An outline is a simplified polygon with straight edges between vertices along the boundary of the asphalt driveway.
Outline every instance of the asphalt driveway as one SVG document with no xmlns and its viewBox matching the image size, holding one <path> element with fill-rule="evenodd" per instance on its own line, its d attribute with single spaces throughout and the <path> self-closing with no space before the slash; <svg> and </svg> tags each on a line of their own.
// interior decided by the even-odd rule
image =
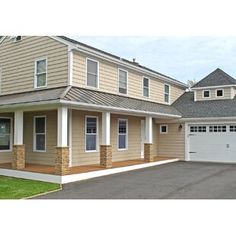
<svg viewBox="0 0 236 236">
<path fill-rule="evenodd" d="M 198 162 L 180 162 L 172 163 L 123 173 L 77 182 L 64 185 L 61 191 L 38 197 L 38 199 L 236 199 L 236 164 L 196 163 Z"/>
</svg>

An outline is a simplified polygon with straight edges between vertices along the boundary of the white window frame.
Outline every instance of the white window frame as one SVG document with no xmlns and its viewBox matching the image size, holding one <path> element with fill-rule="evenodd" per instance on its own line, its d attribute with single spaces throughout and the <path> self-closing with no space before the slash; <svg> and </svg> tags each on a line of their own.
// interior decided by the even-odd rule
<svg viewBox="0 0 236 236">
<path fill-rule="evenodd" d="M 13 121 L 12 117 L 0 117 L 0 119 L 9 119 L 10 121 L 10 145 L 9 149 L 4 150 L 0 150 L 0 153 L 3 153 L 12 152 L 13 148 L 12 150 L 13 142 L 12 143 L 13 139 Z"/>
<path fill-rule="evenodd" d="M 170 100 L 171 94 L 170 96 L 171 92 L 171 86 L 170 85 L 165 83 L 164 86 L 164 101 L 166 104 L 170 104 L 170 102 L 171 98 Z M 168 86 L 169 88 L 169 93 L 167 94 L 165 91 L 165 86 Z M 168 101 L 167 103 L 165 100 L 165 95 L 168 95 Z"/>
<path fill-rule="evenodd" d="M 41 57 L 43 58 L 39 58 L 35 60 L 35 64 L 34 79 L 34 88 L 36 89 L 45 88 L 47 87 L 48 75 L 48 59 L 45 57 Z M 46 60 L 46 82 L 44 86 L 39 86 L 38 88 L 37 83 L 37 76 L 40 74 L 37 74 L 37 62 L 39 61 L 43 61 L 41 60 Z"/>
<path fill-rule="evenodd" d="M 211 90 L 203 90 L 202 93 L 202 98 L 207 98 L 207 99 L 211 98 Z M 209 92 L 209 97 L 206 97 L 204 96 L 204 92 L 208 92 L 207 91 Z"/>
<path fill-rule="evenodd" d="M 46 147 L 47 141 L 47 120 L 45 115 L 42 115 L 38 116 L 34 116 L 33 121 L 33 152 L 41 152 L 43 153 L 47 151 L 47 145 Z M 45 133 L 37 133 L 40 134 L 44 134 L 45 136 L 45 150 L 37 150 L 36 147 L 36 119 L 38 118 L 44 118 L 45 120 Z"/>
<path fill-rule="evenodd" d="M 215 97 L 220 98 L 224 97 L 224 89 L 216 89 L 215 92 Z M 217 96 L 217 92 L 220 91 L 222 91 L 222 96 Z"/>
<path fill-rule="evenodd" d="M 85 127 L 84 131 L 85 135 L 85 144 L 84 142 L 85 146 L 84 149 L 86 153 L 94 153 L 99 151 L 99 120 L 98 116 L 94 116 L 86 115 L 85 118 Z M 96 118 L 96 150 L 87 150 L 86 147 L 87 145 L 86 144 L 87 128 L 87 118 Z"/>
<path fill-rule="evenodd" d="M 128 71 L 124 69 L 120 68 L 118 68 L 118 93 L 122 95 L 128 95 L 128 82 L 129 78 L 128 80 L 129 75 Z M 120 71 L 126 72 L 127 74 L 127 82 L 126 85 L 127 83 L 126 93 L 120 93 L 119 88 L 120 90 Z"/>
<path fill-rule="evenodd" d="M 145 76 L 143 76 L 142 84 L 143 82 L 142 86 L 143 85 L 142 87 L 143 89 L 143 97 L 149 98 L 150 96 L 150 78 L 149 78 Z M 147 79 L 148 81 L 148 87 L 144 86 L 144 79 Z M 144 89 L 147 88 L 148 90 L 148 96 L 145 96 L 144 93 Z"/>
<path fill-rule="evenodd" d="M 86 82 L 86 87 L 93 89 L 99 89 L 99 61 L 94 59 L 92 59 L 88 57 L 86 59 L 86 76 L 85 74 Z M 88 73 L 88 61 L 92 61 L 97 63 L 97 87 L 89 86 L 88 83 L 88 75 L 87 77 Z"/>
<path fill-rule="evenodd" d="M 164 125 L 160 125 L 160 134 L 168 134 L 168 125 L 166 124 L 162 124 Z M 164 132 L 162 131 L 162 127 L 166 127 L 166 132 Z"/>
<path fill-rule="evenodd" d="M 117 123 L 117 150 L 119 151 L 123 151 L 128 150 L 128 119 L 120 118 L 118 118 Z M 126 135 L 125 133 L 126 137 L 125 140 L 126 144 L 126 148 L 119 148 L 119 134 L 120 136 L 119 131 L 119 121 L 126 121 Z"/>
</svg>

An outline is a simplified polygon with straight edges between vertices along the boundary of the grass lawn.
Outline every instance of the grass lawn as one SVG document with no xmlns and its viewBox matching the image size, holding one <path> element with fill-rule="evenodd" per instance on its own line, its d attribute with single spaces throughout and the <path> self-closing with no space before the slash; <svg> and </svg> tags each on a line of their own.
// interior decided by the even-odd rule
<svg viewBox="0 0 236 236">
<path fill-rule="evenodd" d="M 37 194 L 44 193 L 55 190 L 60 189 L 60 185 L 59 184 L 49 183 L 38 181 L 22 179 L 10 177 L 0 176 L 0 199 L 20 199 L 32 196 Z"/>
</svg>

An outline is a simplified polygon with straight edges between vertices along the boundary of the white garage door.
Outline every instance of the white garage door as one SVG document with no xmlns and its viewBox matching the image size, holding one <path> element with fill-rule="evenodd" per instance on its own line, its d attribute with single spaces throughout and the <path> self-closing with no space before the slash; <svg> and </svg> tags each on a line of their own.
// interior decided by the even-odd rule
<svg viewBox="0 0 236 236">
<path fill-rule="evenodd" d="M 189 147 L 188 149 L 189 153 L 189 159 L 193 161 L 204 161 L 227 162 L 236 162 L 236 124 L 224 125 L 218 124 L 208 125 L 204 125 L 189 125 L 188 129 Z"/>
</svg>

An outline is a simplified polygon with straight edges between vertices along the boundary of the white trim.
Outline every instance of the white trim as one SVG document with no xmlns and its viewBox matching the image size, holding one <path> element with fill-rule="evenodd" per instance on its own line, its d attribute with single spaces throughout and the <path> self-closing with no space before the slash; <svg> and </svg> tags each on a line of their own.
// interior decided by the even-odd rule
<svg viewBox="0 0 236 236">
<path fill-rule="evenodd" d="M 216 89 L 215 92 L 215 97 L 218 98 L 223 98 L 224 96 L 224 89 Z M 217 96 L 217 92 L 220 91 L 222 91 L 222 96 Z"/>
<path fill-rule="evenodd" d="M 8 150 L 0 150 L 0 153 L 5 153 L 12 152 L 13 148 L 12 149 L 13 145 L 13 121 L 12 117 L 0 117 L 0 119 L 6 119 L 10 120 L 10 146 Z"/>
<path fill-rule="evenodd" d="M 164 102 L 165 104 L 169 104 L 170 106 L 171 102 L 171 88 L 170 84 L 164 83 Z M 168 102 L 165 101 L 165 95 L 167 95 L 167 93 L 165 91 L 165 86 L 168 86 L 169 88 L 168 98 Z"/>
<path fill-rule="evenodd" d="M 99 151 L 99 120 L 98 116 L 85 115 L 85 127 L 84 131 L 85 137 L 84 136 L 85 140 L 85 145 L 84 149 L 86 153 L 94 153 Z M 96 150 L 86 150 L 87 143 L 86 143 L 87 127 L 87 118 L 96 118 Z"/>
<path fill-rule="evenodd" d="M 235 88 L 233 87 L 232 86 L 230 90 L 231 96 L 230 96 L 232 100 L 235 96 Z"/>
<path fill-rule="evenodd" d="M 210 89 L 221 88 L 232 87 L 236 87 L 236 85 L 235 84 L 231 84 L 229 85 L 225 85 L 211 86 L 203 87 L 191 88 L 191 90 L 199 90 L 206 89 L 206 90 Z"/>
<path fill-rule="evenodd" d="M 149 116 L 146 116 L 145 119 L 145 143 L 149 143 L 149 144 L 153 143 L 153 117 Z"/>
<path fill-rule="evenodd" d="M 35 59 L 34 64 L 35 64 L 34 75 L 34 89 L 38 89 L 45 88 L 47 87 L 48 73 L 48 61 L 47 57 L 40 57 L 42 58 Z M 46 82 L 44 86 L 41 86 L 37 87 L 37 74 L 38 76 L 37 71 L 37 63 L 38 61 L 42 61 L 45 60 L 46 62 L 46 73 L 45 71 L 46 75 Z"/>
<path fill-rule="evenodd" d="M 69 65 L 68 72 L 68 85 L 71 86 L 73 85 L 73 71 L 74 61 L 73 50 L 71 49 L 69 49 L 68 54 Z"/>
<path fill-rule="evenodd" d="M 211 97 L 211 90 L 207 89 L 205 90 L 203 90 L 202 93 L 202 98 L 206 99 L 210 99 Z M 205 97 L 204 94 L 204 92 L 209 92 L 209 97 Z"/>
<path fill-rule="evenodd" d="M 34 116 L 33 119 L 33 152 L 36 152 L 45 153 L 47 149 L 46 145 L 47 143 L 47 122 L 46 115 L 40 115 L 38 116 Z M 45 118 L 45 134 L 44 132 L 45 138 L 45 150 L 37 150 L 36 147 L 36 121 L 35 123 L 36 119 L 37 118 Z"/>
<path fill-rule="evenodd" d="M 160 134 L 168 134 L 168 124 L 161 124 L 160 127 Z M 166 132 L 162 132 L 162 127 L 166 127 Z"/>
<path fill-rule="evenodd" d="M 194 102 L 198 101 L 197 100 L 197 92 L 196 91 L 192 91 L 194 92 Z"/>
<path fill-rule="evenodd" d="M 0 44 L 4 41 L 7 36 L 3 36 L 0 40 Z"/>
<path fill-rule="evenodd" d="M 209 122 L 207 121 L 211 122 L 213 121 L 214 123 L 214 121 L 219 123 L 220 122 L 222 121 L 220 120 L 224 121 L 231 120 L 232 123 L 232 120 L 236 120 L 236 117 L 202 117 L 200 118 L 183 118 L 179 119 L 179 122 Z"/>
<path fill-rule="evenodd" d="M 111 112 L 103 112 L 102 115 L 102 145 L 110 145 L 110 129 L 111 125 L 110 120 L 111 122 L 110 113 Z"/>
<path fill-rule="evenodd" d="M 148 98 L 150 98 L 150 78 L 145 76 L 141 77 L 143 78 L 142 81 L 142 91 L 143 89 L 142 93 L 143 97 Z M 148 88 L 148 96 L 145 96 L 144 93 L 144 88 Z M 148 87 L 145 87 L 144 84 L 144 79 L 147 79 L 148 81 Z"/>
<path fill-rule="evenodd" d="M 188 130 L 189 124 L 187 123 L 185 123 L 185 160 L 188 161 L 189 161 L 189 141 Z"/>
<path fill-rule="evenodd" d="M 123 151 L 128 150 L 128 119 L 120 118 L 118 118 L 117 121 L 117 150 L 119 151 Z M 119 121 L 126 121 L 126 127 L 125 140 L 126 148 L 119 148 L 119 134 L 120 136 L 119 129 Z"/>
<path fill-rule="evenodd" d="M 86 67 L 85 74 L 86 72 L 85 76 L 86 80 L 85 82 L 87 83 L 85 84 L 87 88 L 98 89 L 99 89 L 99 61 L 97 60 L 91 59 L 93 58 L 86 57 Z M 97 64 L 97 85 L 96 87 L 90 86 L 88 84 L 88 80 L 87 76 L 88 72 L 87 70 L 88 66 L 88 61 L 96 62 Z"/>
<path fill-rule="evenodd" d="M 16 110 L 14 113 L 14 145 L 23 145 L 23 139 L 24 127 L 23 129 L 24 125 L 24 114 L 23 110 Z"/>
<path fill-rule="evenodd" d="M 73 114 L 73 110 L 71 109 L 69 109 L 69 131 L 68 129 L 69 133 L 69 167 L 72 167 L 72 157 L 73 159 L 72 154 L 72 147 L 73 149 L 72 143 L 73 139 L 72 141 L 72 135 L 73 123 L 72 125 L 73 120 L 72 118 Z"/>
<path fill-rule="evenodd" d="M 68 108 L 66 107 L 59 107 L 57 110 L 57 147 L 68 147 Z"/>
<path fill-rule="evenodd" d="M 122 68 L 118 68 L 118 94 L 125 95 L 127 96 L 128 94 L 128 86 L 129 88 L 128 83 L 129 72 L 126 70 Z M 120 71 L 126 72 L 127 76 L 126 87 L 126 93 L 122 93 L 119 91 L 120 87 Z"/>
</svg>

